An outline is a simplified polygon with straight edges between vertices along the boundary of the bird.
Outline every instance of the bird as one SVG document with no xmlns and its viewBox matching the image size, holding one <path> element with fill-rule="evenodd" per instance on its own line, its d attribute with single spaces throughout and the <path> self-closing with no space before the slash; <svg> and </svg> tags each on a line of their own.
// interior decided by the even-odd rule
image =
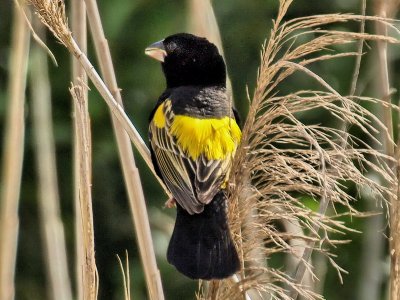
<svg viewBox="0 0 400 300">
<path fill-rule="evenodd" d="M 151 157 L 156 173 L 162 180 L 173 196 L 167 203 L 176 204 L 177 212 L 175 224 L 167 251 L 167 260 L 180 272 L 191 279 L 214 280 L 223 279 L 231 276 L 240 269 L 240 261 L 229 229 L 227 215 L 227 185 L 233 158 L 241 138 L 238 115 L 226 90 L 226 68 L 225 63 L 216 46 L 205 38 L 186 33 L 178 33 L 152 44 L 145 49 L 145 54 L 159 61 L 166 80 L 166 88 L 159 98 L 149 117 L 149 137 Z"/>
</svg>

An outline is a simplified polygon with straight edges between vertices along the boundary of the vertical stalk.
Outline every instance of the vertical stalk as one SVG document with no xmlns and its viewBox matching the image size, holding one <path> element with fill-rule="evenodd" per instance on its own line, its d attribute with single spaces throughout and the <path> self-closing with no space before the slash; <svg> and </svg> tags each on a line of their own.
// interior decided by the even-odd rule
<svg viewBox="0 0 400 300">
<path fill-rule="evenodd" d="M 24 148 L 24 109 L 26 81 L 27 65 L 29 49 L 29 31 L 24 19 L 19 9 L 14 4 L 12 38 L 10 50 L 9 79 L 9 88 L 8 111 L 6 114 L 6 123 L 3 148 L 4 150 L 3 156 L 2 181 L 0 211 L 0 299 L 5 300 L 9 300 L 14 299 L 15 290 L 14 283 L 15 270 L 19 223 L 18 213 Z"/>
<path fill-rule="evenodd" d="M 390 255 L 391 259 L 390 278 L 390 300 L 396 300 L 400 299 L 400 226 L 400 215 L 398 198 L 389 194 L 387 199 L 390 204 Z M 389 77 L 387 51 L 387 42 L 383 41 L 377 41 L 378 63 L 377 62 L 380 90 L 380 96 L 389 104 L 391 104 L 391 95 Z M 393 133 L 392 110 L 390 106 L 383 107 L 383 121 L 389 132 L 389 137 L 385 134 L 384 143 L 385 151 L 388 156 L 395 158 L 395 150 L 393 142 Z M 390 0 L 376 0 L 375 6 L 377 15 L 381 17 L 387 17 L 388 13 L 388 8 L 390 4 Z M 376 22 L 376 34 L 387 35 L 387 26 L 380 22 Z M 391 189 L 394 193 L 398 192 L 398 184 L 392 184 Z M 390 168 L 394 169 L 396 165 L 390 163 Z"/>
<path fill-rule="evenodd" d="M 93 300 L 97 299 L 98 281 L 97 271 L 95 262 L 94 239 L 93 213 L 92 206 L 91 186 L 92 180 L 91 168 L 92 164 L 92 156 L 89 114 L 87 108 L 87 102 L 84 96 L 86 88 L 81 86 L 73 86 L 70 90 L 76 106 L 76 141 L 80 164 L 79 167 L 79 197 L 81 225 L 84 258 L 82 267 L 83 295 L 83 300 Z"/>
<path fill-rule="evenodd" d="M 74 164 L 73 168 L 74 176 L 74 200 L 75 222 L 75 262 L 77 299 L 82 300 L 84 295 L 83 278 L 83 267 L 85 262 L 82 226 L 82 213 L 81 209 L 79 187 L 81 180 L 80 168 L 81 164 L 77 136 L 77 114 L 78 104 L 76 100 L 72 102 L 74 119 L 73 126 L 74 141 L 73 145 L 74 157 Z M 86 10 L 84 0 L 71 0 L 71 27 L 74 39 L 81 49 L 83 53 L 87 53 L 87 39 L 86 16 Z M 87 75 L 77 59 L 72 56 L 72 82 L 75 84 L 79 84 L 78 80 L 82 80 L 86 85 L 87 81 Z M 83 104 L 82 111 L 87 111 L 88 100 L 88 93 L 86 89 L 82 90 Z"/>
<path fill-rule="evenodd" d="M 151 299 L 163 300 L 164 297 L 160 274 L 157 265 L 153 245 L 148 217 L 147 209 L 145 203 L 142 187 L 138 170 L 136 166 L 130 141 L 127 134 L 120 124 L 117 118 L 113 115 L 112 120 L 118 147 L 126 186 L 137 237 L 149 295 Z M 102 75 L 107 86 L 118 103 L 122 107 L 122 98 L 118 87 L 108 43 L 105 37 L 97 4 L 95 0 L 85 0 L 87 8 L 89 22 Z"/>
<path fill-rule="evenodd" d="M 392 103 L 391 98 L 391 94 L 390 87 L 388 66 L 387 49 L 387 41 L 377 40 L 378 64 L 378 71 L 380 87 L 380 91 L 382 99 L 386 101 L 389 105 L 387 107 L 383 107 L 383 114 L 384 122 L 388 130 L 390 139 L 387 136 L 384 140 L 385 151 L 389 156 L 394 157 L 394 154 L 393 133 L 392 110 L 390 104 Z M 378 0 L 377 11 L 377 15 L 384 18 L 387 17 L 387 13 L 386 8 L 387 8 L 388 0 Z M 376 28 L 377 34 L 387 36 L 387 25 L 381 22 L 376 22 Z"/>
<path fill-rule="evenodd" d="M 51 94 L 47 63 L 47 57 L 45 52 L 36 44 L 32 51 L 32 63 L 30 75 L 30 81 L 32 89 L 32 101 L 33 123 L 36 157 L 39 180 L 39 193 L 38 193 L 40 217 L 43 241 L 45 246 L 44 257 L 47 267 L 47 273 L 50 289 L 49 293 L 52 299 L 68 300 L 72 298 L 70 279 L 68 273 L 67 254 L 65 242 L 64 229 L 60 214 L 59 196 L 57 178 L 51 107 Z M 37 21 L 36 32 L 43 32 L 43 26 Z"/>
</svg>

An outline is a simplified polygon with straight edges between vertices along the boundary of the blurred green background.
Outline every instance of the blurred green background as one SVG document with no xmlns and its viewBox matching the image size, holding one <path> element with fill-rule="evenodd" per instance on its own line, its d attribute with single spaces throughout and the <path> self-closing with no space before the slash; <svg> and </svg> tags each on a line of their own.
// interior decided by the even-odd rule
<svg viewBox="0 0 400 300">
<path fill-rule="evenodd" d="M 144 47 L 173 33 L 187 31 L 187 24 L 190 17 L 187 13 L 188 2 L 181 0 L 170 1 L 152 0 L 120 0 L 112 1 L 100 0 L 99 4 L 104 28 L 111 50 L 120 89 L 121 88 L 126 110 L 143 137 L 147 139 L 147 118 L 159 95 L 165 87 L 160 65 L 144 55 Z M 123 299 L 122 278 L 116 255 L 123 256 L 127 249 L 130 257 L 133 299 L 147 299 L 146 288 L 138 253 L 133 226 L 122 176 L 108 108 L 93 87 L 89 94 L 93 141 L 93 200 L 96 252 L 96 258 L 100 279 L 99 299 Z M 261 45 L 268 36 L 279 2 L 275 0 L 218 0 L 213 3 L 221 34 L 229 74 L 231 78 L 236 105 L 244 119 L 247 109 L 246 85 L 251 93 L 254 89 Z M 27 127 L 20 208 L 20 229 L 16 278 L 16 299 L 46 299 L 46 280 L 38 218 L 37 177 L 31 128 L 30 89 L 28 85 L 26 105 L 26 123 Z M 48 43 L 60 66 L 49 65 L 51 78 L 54 127 L 57 151 L 58 173 L 62 213 L 69 253 L 70 277 L 74 275 L 73 265 L 74 241 L 73 232 L 72 141 L 71 101 L 68 89 L 71 80 L 70 71 L 71 60 L 68 53 L 49 33 Z M 180 275 L 166 261 L 165 255 L 169 237 L 165 229 L 172 225 L 174 210 L 161 209 L 166 197 L 140 157 L 136 154 L 152 224 L 152 232 L 166 299 L 193 299 L 198 284 Z M 353 241 L 334 250 L 339 264 L 349 272 L 341 285 L 334 268 L 328 267 L 324 283 L 324 295 L 326 299 L 361 299 L 358 291 L 364 266 L 363 253 L 370 250 L 363 245 L 367 242 L 364 235 L 354 233 L 343 237 Z M 7 84 L 10 47 L 11 21 L 13 0 L 2 0 L 0 4 L 0 135 L 2 142 L 7 100 Z M 295 0 L 286 18 L 336 12 L 359 13 L 360 1 L 351 0 Z M 353 58 L 317 65 L 313 69 L 342 94 L 348 93 L 354 62 Z M 361 73 L 360 84 L 363 93 L 374 96 L 374 49 L 364 57 Z M 384 252 L 378 260 L 377 278 L 383 300 L 387 287 L 388 257 Z M 279 89 L 283 92 L 301 89 L 310 86 L 310 80 L 304 76 L 295 76 Z M 400 64 L 398 51 L 391 51 L 390 59 L 393 88 L 398 88 Z M 381 243 L 386 247 L 385 233 L 386 223 L 375 218 L 378 224 L 374 231 L 381 237 Z M 364 230 L 366 225 L 365 219 L 352 219 L 349 224 L 355 229 Z M 324 115 L 304 115 L 305 120 L 320 123 Z M 357 24 L 343 24 L 336 28 L 357 30 Z M 89 57 L 96 66 L 93 47 L 89 44 Z M 365 201 L 360 201 L 355 205 L 360 209 L 366 209 Z M 373 26 L 367 26 L 368 30 L 373 30 Z M 397 103 L 397 93 L 393 99 Z M 172 217 L 165 220 L 165 215 Z"/>
</svg>

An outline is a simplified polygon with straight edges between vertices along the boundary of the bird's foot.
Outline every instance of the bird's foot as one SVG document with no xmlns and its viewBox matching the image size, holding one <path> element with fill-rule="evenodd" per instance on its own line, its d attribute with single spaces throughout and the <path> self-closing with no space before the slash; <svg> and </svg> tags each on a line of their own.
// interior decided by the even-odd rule
<svg viewBox="0 0 400 300">
<path fill-rule="evenodd" d="M 165 203 L 164 206 L 164 207 L 169 208 L 177 207 L 176 206 L 176 200 L 173 198 L 168 199 Z"/>
</svg>

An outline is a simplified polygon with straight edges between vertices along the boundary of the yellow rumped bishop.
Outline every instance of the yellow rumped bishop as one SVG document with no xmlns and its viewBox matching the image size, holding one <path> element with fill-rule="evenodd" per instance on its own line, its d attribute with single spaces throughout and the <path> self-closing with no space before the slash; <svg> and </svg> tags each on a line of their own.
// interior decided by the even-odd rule
<svg viewBox="0 0 400 300">
<path fill-rule="evenodd" d="M 232 108 L 232 103 L 226 92 L 226 73 L 225 64 L 216 46 L 205 39 L 190 34 L 180 33 L 168 37 L 146 48 L 145 53 L 161 62 L 167 85 L 150 116 L 149 123 L 149 135 L 152 160 L 156 171 L 171 192 L 177 205 L 177 216 L 174 231 L 168 248 L 167 259 L 179 271 L 190 278 L 208 280 L 226 278 L 238 271 L 240 265 L 236 249 L 232 240 L 227 222 L 226 209 L 227 198 L 224 190 L 231 166 L 232 160 L 241 138 L 241 132 L 237 122 L 237 114 Z"/>
</svg>

